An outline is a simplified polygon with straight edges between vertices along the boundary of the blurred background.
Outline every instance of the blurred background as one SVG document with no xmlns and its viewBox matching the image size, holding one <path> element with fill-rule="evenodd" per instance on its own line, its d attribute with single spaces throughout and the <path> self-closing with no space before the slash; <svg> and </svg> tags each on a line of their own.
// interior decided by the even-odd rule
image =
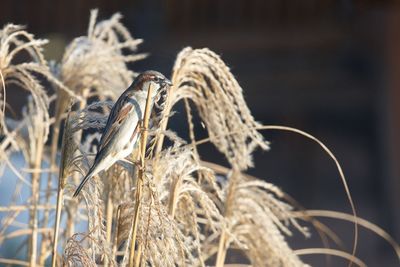
<svg viewBox="0 0 400 267">
<path fill-rule="evenodd" d="M 396 240 L 400 240 L 400 100 L 400 2 L 384 0 L 193 0 L 123 0 L 105 1 L 73 0 L 65 1 L 43 0 L 1 0 L 0 24 L 13 23 L 27 25 L 29 31 L 42 38 L 51 39 L 45 50 L 47 59 L 60 60 L 65 47 L 72 38 L 86 34 L 90 9 L 99 8 L 100 19 L 104 19 L 119 11 L 124 17 L 123 22 L 135 37 L 145 39 L 139 51 L 151 53 L 149 58 L 131 66 L 136 71 L 155 69 L 169 75 L 177 53 L 186 46 L 197 48 L 207 47 L 219 54 L 230 68 L 244 90 L 245 98 L 256 119 L 264 124 L 277 124 L 299 128 L 316 136 L 334 152 L 343 167 L 359 216 L 379 225 L 388 231 Z M 275 131 L 264 131 L 264 137 L 271 142 L 271 152 L 256 152 L 256 167 L 248 172 L 279 186 L 308 209 L 326 209 L 351 212 L 338 172 L 334 164 L 318 145 L 297 134 Z M 358 254 L 369 266 L 399 266 L 395 254 L 387 244 L 370 232 L 361 230 Z M 347 252 L 352 250 L 353 225 L 335 220 L 323 220 L 345 241 Z M 297 233 L 289 239 L 293 248 L 322 247 L 321 243 L 315 235 L 309 241 Z M 201 150 L 217 162 L 224 163 L 224 158 L 205 145 Z M 307 256 L 302 259 L 316 266 L 325 266 L 323 256 Z M 19 94 L 8 93 L 8 98 L 18 106 Z M 180 130 L 179 119 L 172 120 L 171 127 Z M 343 266 L 345 261 L 335 260 L 333 266 Z M 205 134 L 199 129 L 199 138 Z"/>
</svg>

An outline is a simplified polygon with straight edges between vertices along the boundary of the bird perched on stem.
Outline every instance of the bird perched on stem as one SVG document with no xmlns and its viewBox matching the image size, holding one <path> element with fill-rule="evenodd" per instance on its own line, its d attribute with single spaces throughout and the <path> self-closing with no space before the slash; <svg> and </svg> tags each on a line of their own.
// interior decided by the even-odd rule
<svg viewBox="0 0 400 267">
<path fill-rule="evenodd" d="M 73 195 L 75 197 L 79 194 L 83 187 L 89 179 L 100 172 L 109 168 L 117 161 L 125 158 L 131 153 L 136 144 L 139 139 L 141 123 L 148 93 L 149 86 L 152 86 L 151 105 L 155 104 L 156 98 L 158 93 L 167 86 L 173 85 L 163 74 L 155 71 L 146 71 L 137 76 L 131 85 L 122 94 L 112 108 L 102 135 L 97 153 L 93 164 Z"/>
</svg>

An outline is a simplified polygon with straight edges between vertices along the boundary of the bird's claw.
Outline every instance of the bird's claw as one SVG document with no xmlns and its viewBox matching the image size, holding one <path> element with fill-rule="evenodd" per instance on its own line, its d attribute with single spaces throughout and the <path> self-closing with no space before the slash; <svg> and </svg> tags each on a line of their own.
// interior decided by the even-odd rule
<svg viewBox="0 0 400 267">
<path fill-rule="evenodd" d="M 145 170 L 145 166 L 142 166 L 140 160 L 136 160 L 138 161 L 134 161 L 133 163 L 139 170 L 144 172 Z"/>
<path fill-rule="evenodd" d="M 147 129 L 149 128 L 147 128 L 143 126 L 140 127 L 140 132 L 143 133 L 149 130 Z"/>
</svg>

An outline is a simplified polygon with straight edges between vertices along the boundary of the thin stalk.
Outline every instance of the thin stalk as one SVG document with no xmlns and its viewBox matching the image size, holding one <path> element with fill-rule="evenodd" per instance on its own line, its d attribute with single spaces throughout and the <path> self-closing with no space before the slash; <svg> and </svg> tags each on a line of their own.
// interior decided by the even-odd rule
<svg viewBox="0 0 400 267">
<path fill-rule="evenodd" d="M 299 256 L 304 255 L 322 254 L 323 255 L 331 255 L 343 258 L 349 260 L 349 262 L 356 264 L 358 266 L 363 267 L 367 267 L 367 265 L 362 261 L 358 258 L 351 254 L 347 253 L 347 252 L 334 249 L 320 248 L 305 248 L 307 249 L 303 249 L 295 250 L 294 253 Z"/>
<path fill-rule="evenodd" d="M 116 226 L 114 240 L 113 244 L 112 253 L 113 258 L 115 258 L 117 254 L 118 238 L 119 231 L 120 217 L 120 212 L 121 206 L 119 205 L 116 212 Z"/>
<path fill-rule="evenodd" d="M 178 192 L 180 187 L 182 183 L 182 181 L 181 177 L 177 177 L 173 182 L 171 185 L 170 192 L 170 196 L 168 208 L 168 212 L 171 216 L 173 219 L 175 214 L 177 201 L 178 196 Z"/>
<path fill-rule="evenodd" d="M 1 70 L 0 71 L 0 76 L 2 85 L 4 100 L 2 109 L 2 113 L 3 121 L 0 122 L 0 131 L 3 131 L 2 127 L 6 128 L 4 119 L 5 117 L 5 111 L 7 102 L 6 101 L 6 95 L 5 80 Z"/>
<path fill-rule="evenodd" d="M 144 115 L 142 123 L 141 135 L 140 146 L 140 165 L 135 193 L 135 202 L 134 219 L 131 232 L 131 240 L 130 249 L 129 266 L 133 267 L 135 262 L 140 264 L 141 248 L 140 243 L 138 247 L 138 252 L 135 257 L 135 247 L 137 235 L 137 230 L 139 221 L 140 201 L 141 203 L 143 180 L 145 164 L 145 158 L 147 141 L 149 120 L 150 119 L 151 99 L 153 88 L 150 82 L 148 90 Z M 133 160 L 136 161 L 135 157 Z"/>
<path fill-rule="evenodd" d="M 57 166 L 56 164 L 57 146 L 59 137 L 59 133 L 61 121 L 61 114 L 57 114 L 53 129 L 53 133 L 51 142 L 50 163 L 50 171 L 47 178 L 47 186 L 46 190 L 45 203 L 49 203 L 50 198 L 52 189 L 52 177 L 53 173 Z M 45 245 L 44 247 L 45 242 L 45 238 L 43 235 L 43 239 L 40 250 L 40 257 L 39 264 L 44 265 L 45 259 L 44 254 Z M 44 211 L 44 221 L 43 225 L 45 228 L 48 224 L 49 218 L 49 210 Z M 57 203 L 57 212 L 59 212 L 59 205 L 58 203 L 59 199 L 60 189 L 58 186 Z M 56 110 L 59 110 L 60 102 L 64 100 L 57 99 Z M 53 253 L 56 253 L 56 248 L 57 242 L 53 243 Z M 56 227 L 53 237 L 53 241 L 55 240 L 56 236 Z M 46 240 L 50 240 L 50 235 Z M 55 228 L 58 224 L 56 221 Z M 60 216 L 57 213 L 56 216 Z"/>
<path fill-rule="evenodd" d="M 158 156 L 162 149 L 164 138 L 165 137 L 163 133 L 166 129 L 168 124 L 168 120 L 169 118 L 168 114 L 170 114 L 171 108 L 172 108 L 170 102 L 169 100 L 168 102 L 168 96 L 167 99 L 164 110 L 164 114 L 165 114 L 161 121 L 160 126 L 160 134 L 156 144 L 155 155 Z M 171 90 L 173 88 L 172 86 Z"/>
<path fill-rule="evenodd" d="M 72 236 L 75 231 L 75 220 L 76 216 L 75 215 L 77 211 L 79 202 L 76 199 L 75 201 L 71 201 L 68 203 L 67 210 L 67 221 L 66 226 L 65 235 L 67 238 Z M 90 90 L 87 88 L 85 88 L 80 91 L 82 91 L 82 95 L 81 100 L 79 103 L 79 105 L 78 109 L 81 110 L 86 106 L 87 102 L 87 98 Z M 76 141 L 79 145 L 80 144 L 82 139 L 82 130 L 76 132 Z M 76 172 L 75 172 L 73 176 L 73 181 L 77 183 L 79 183 L 80 178 L 80 174 Z"/>
<path fill-rule="evenodd" d="M 31 235 L 29 247 L 30 247 L 30 266 L 36 266 L 37 256 L 38 226 L 38 218 L 37 209 L 39 198 L 39 185 L 40 173 L 36 172 L 32 174 L 32 200 L 34 208 L 30 213 L 30 223 L 32 231 L 32 235 Z M 41 167 L 42 158 L 44 145 L 43 140 L 43 134 L 39 134 L 37 141 L 36 150 L 35 160 L 33 164 L 32 168 L 37 169 Z"/>
<path fill-rule="evenodd" d="M 73 207 L 70 207 L 67 211 L 67 219 L 65 233 L 65 238 L 68 238 L 72 236 L 75 232 L 75 225 L 74 221 L 76 217 L 77 208 L 75 203 L 73 204 L 74 206 L 71 205 L 71 202 L 68 203 Z"/>
<path fill-rule="evenodd" d="M 59 181 L 58 191 L 57 198 L 56 214 L 56 218 L 54 228 L 53 242 L 52 255 L 52 265 L 50 266 L 55 267 L 56 265 L 57 254 L 58 236 L 60 225 L 61 216 L 62 206 L 63 190 L 61 187 L 61 181 Z"/>
<path fill-rule="evenodd" d="M 234 197 L 236 189 L 237 182 L 237 178 L 240 172 L 240 171 L 234 169 L 231 176 L 229 180 L 228 190 L 227 195 L 224 206 L 225 208 L 224 213 L 224 217 L 227 218 L 230 216 L 230 209 L 231 205 L 234 201 Z M 227 252 L 227 234 L 225 229 L 223 229 L 220 237 L 218 250 L 217 255 L 216 263 L 215 267 L 223 267 L 224 265 L 225 260 Z"/>
<path fill-rule="evenodd" d="M 138 247 L 135 260 L 134 262 L 134 266 L 137 267 L 142 266 L 142 263 L 141 265 L 143 258 L 141 257 L 142 249 L 142 245 L 140 244 L 139 243 Z"/>
<path fill-rule="evenodd" d="M 27 206 L 19 205 L 15 205 L 11 206 L 0 206 L 0 212 L 8 212 L 15 211 L 13 212 L 19 211 L 17 212 L 24 211 L 34 209 L 34 206 L 32 205 Z M 38 210 L 42 210 L 55 209 L 55 205 L 47 204 L 40 204 L 42 205 L 37 205 L 36 209 Z M 4 224 L 3 222 L 3 226 L 4 228 Z"/>
<path fill-rule="evenodd" d="M 109 188 L 107 203 L 106 212 L 106 238 L 107 244 L 110 244 L 111 242 L 112 222 L 113 214 L 113 204 L 112 199 L 111 188 Z M 107 267 L 109 263 L 109 260 L 108 256 L 105 256 L 104 262 L 104 266 Z"/>
<path fill-rule="evenodd" d="M 192 147 L 194 152 L 195 158 L 195 159 L 198 163 L 199 161 L 200 160 L 198 155 L 199 155 L 196 144 L 196 140 L 194 130 L 193 118 L 190 107 L 189 100 L 185 98 L 184 100 L 185 108 L 187 116 L 187 119 L 189 127 L 189 135 L 191 142 Z"/>
<path fill-rule="evenodd" d="M 7 240 L 21 236 L 27 235 L 31 236 L 33 231 L 31 230 L 33 229 L 27 229 L 23 228 L 23 229 L 16 230 L 5 235 L 2 235 L 0 242 L 1 241 L 2 244 L 5 240 Z M 50 228 L 38 228 L 36 233 L 47 234 L 49 233 L 53 230 Z M 23 241 L 23 247 L 26 243 L 26 241 Z M 18 250 L 19 252 L 19 249 Z"/>
<path fill-rule="evenodd" d="M 137 180 L 136 189 L 135 200 L 134 219 L 131 232 L 131 240 L 130 249 L 131 247 L 129 261 L 129 266 L 133 267 L 134 266 L 135 254 L 135 247 L 137 235 L 137 228 L 139 216 L 140 201 L 142 193 L 142 181 L 140 178 L 140 170 L 139 172 L 139 176 Z"/>
<path fill-rule="evenodd" d="M 52 254 L 52 267 L 56 266 L 57 253 L 58 237 L 62 212 L 63 189 L 65 184 L 64 175 L 65 170 L 63 169 L 67 166 L 60 164 L 58 184 L 57 197 L 56 213 L 56 217 L 54 226 Z M 55 158 L 57 150 L 58 130 L 57 131 L 57 138 L 52 140 L 52 153 L 52 160 L 54 160 L 53 164 L 55 165 Z M 63 136 L 61 157 L 65 157 L 66 145 L 65 141 L 67 136 Z M 65 120 L 64 128 L 65 130 L 68 126 L 70 113 L 72 105 L 71 103 L 67 118 Z M 59 124 L 61 121 L 57 122 L 57 126 L 59 130 Z M 51 176 L 49 176 L 50 182 L 51 185 Z M 63 158 L 62 158 L 60 162 L 63 162 Z M 64 131 L 64 135 L 67 133 Z M 58 117 L 61 118 L 61 115 Z M 56 135 L 56 130 L 55 133 Z"/>
<path fill-rule="evenodd" d="M 218 249 L 216 262 L 215 267 L 223 267 L 226 256 L 226 232 L 227 231 L 223 230 L 219 240 L 219 244 Z"/>
<path fill-rule="evenodd" d="M 12 265 L 21 266 L 29 266 L 29 262 L 22 261 L 20 260 L 12 259 L 0 258 L 0 263 L 7 264 L 7 266 L 14 266 Z"/>
</svg>

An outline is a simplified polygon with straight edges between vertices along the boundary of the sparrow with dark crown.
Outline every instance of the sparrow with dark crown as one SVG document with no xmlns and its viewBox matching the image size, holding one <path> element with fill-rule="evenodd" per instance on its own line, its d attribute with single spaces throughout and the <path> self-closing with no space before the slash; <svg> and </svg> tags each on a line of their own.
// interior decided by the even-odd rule
<svg viewBox="0 0 400 267">
<path fill-rule="evenodd" d="M 173 85 L 164 75 L 156 71 L 145 71 L 136 77 L 132 84 L 122 94 L 111 109 L 109 117 L 100 140 L 100 144 L 93 164 L 74 193 L 73 197 L 78 196 L 80 192 L 89 179 L 100 172 L 109 168 L 116 162 L 130 155 L 139 139 L 140 131 L 140 125 L 143 118 L 149 86 L 153 86 L 150 105 L 153 105 L 156 100 L 158 93 L 167 86 Z"/>
</svg>

